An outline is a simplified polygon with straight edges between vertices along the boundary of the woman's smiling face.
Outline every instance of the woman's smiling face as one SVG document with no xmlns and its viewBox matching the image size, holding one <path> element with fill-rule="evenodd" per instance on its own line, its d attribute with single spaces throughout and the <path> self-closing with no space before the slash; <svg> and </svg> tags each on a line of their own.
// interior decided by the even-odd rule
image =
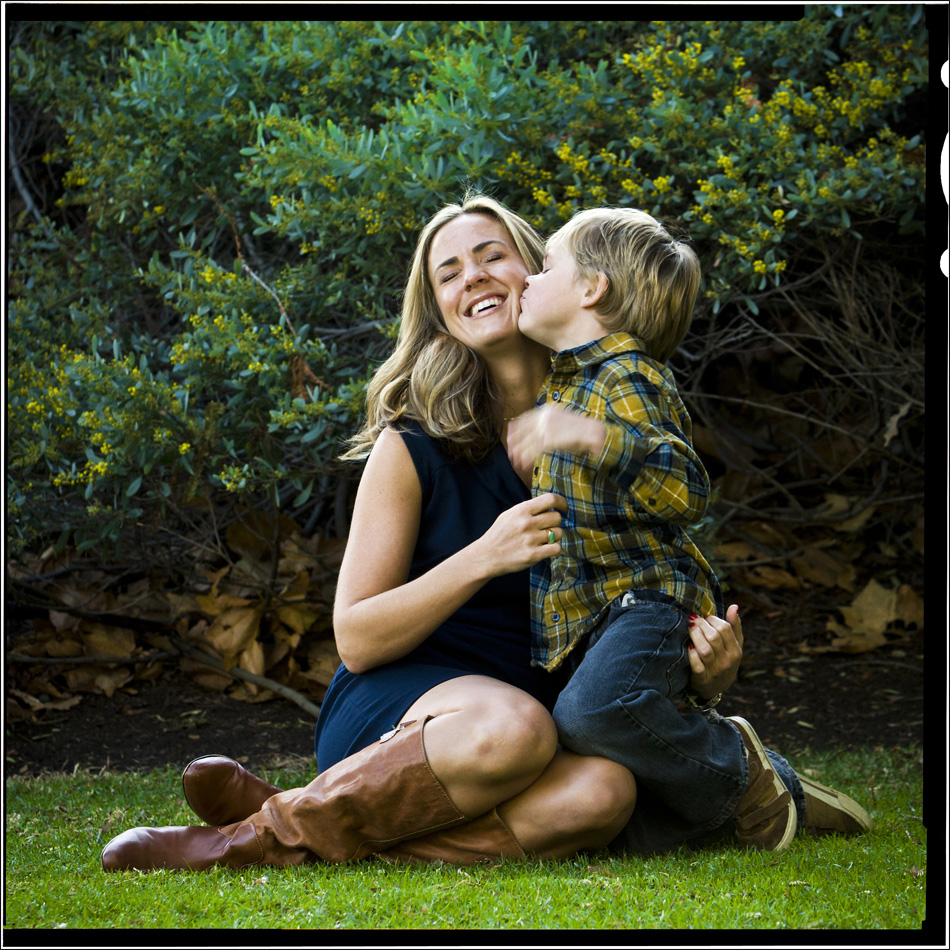
<svg viewBox="0 0 950 950">
<path fill-rule="evenodd" d="M 517 333 L 520 300 L 529 271 L 507 231 L 500 221 L 486 214 L 466 213 L 455 218 L 440 229 L 433 238 L 428 254 L 428 274 L 439 309 L 449 333 L 478 352 Z"/>
</svg>

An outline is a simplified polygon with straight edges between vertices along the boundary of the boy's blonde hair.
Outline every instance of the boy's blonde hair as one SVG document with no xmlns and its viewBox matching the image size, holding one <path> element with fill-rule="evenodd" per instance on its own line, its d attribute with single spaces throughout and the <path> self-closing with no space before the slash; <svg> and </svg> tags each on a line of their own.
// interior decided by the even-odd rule
<svg viewBox="0 0 950 950">
<path fill-rule="evenodd" d="M 601 323 L 608 332 L 626 331 L 643 341 L 651 358 L 666 363 L 689 329 L 701 281 L 699 258 L 685 241 L 674 239 L 658 221 L 645 212 L 628 208 L 596 208 L 579 212 L 549 239 L 548 244 L 564 241 L 575 260 L 578 271 L 584 279 L 593 279 L 601 273 L 607 277 L 607 288 L 595 306 Z"/>
<path fill-rule="evenodd" d="M 475 462 L 486 455 L 499 440 L 501 423 L 497 406 L 497 395 L 483 359 L 447 331 L 429 278 L 428 259 L 434 237 L 443 226 L 463 215 L 484 215 L 498 220 L 511 237 L 512 243 L 531 274 L 540 271 L 543 257 L 543 241 L 535 229 L 499 201 L 471 190 L 460 203 L 446 205 L 427 222 L 418 239 L 404 293 L 400 327 L 394 352 L 377 370 L 367 388 L 367 420 L 342 458 L 346 460 L 366 458 L 383 428 L 404 419 L 417 420 L 431 437 L 442 440 L 453 453 Z"/>
</svg>

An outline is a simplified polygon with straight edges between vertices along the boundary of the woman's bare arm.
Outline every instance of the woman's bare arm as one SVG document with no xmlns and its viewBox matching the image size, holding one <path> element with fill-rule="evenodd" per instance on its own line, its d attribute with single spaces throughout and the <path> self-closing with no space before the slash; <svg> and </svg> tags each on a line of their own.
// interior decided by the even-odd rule
<svg viewBox="0 0 950 950">
<path fill-rule="evenodd" d="M 552 508 L 565 504 L 560 496 L 547 495 L 532 499 L 502 513 L 486 534 L 457 552 L 423 575 L 409 582 L 408 573 L 419 530 L 422 500 L 418 475 L 400 434 L 388 428 L 382 432 L 368 460 L 358 490 L 350 532 L 338 580 L 333 617 L 337 649 L 350 672 L 361 673 L 410 653 L 492 577 L 522 569 L 560 551 L 559 542 L 548 543 L 548 532 L 560 523 L 560 514 Z"/>
</svg>

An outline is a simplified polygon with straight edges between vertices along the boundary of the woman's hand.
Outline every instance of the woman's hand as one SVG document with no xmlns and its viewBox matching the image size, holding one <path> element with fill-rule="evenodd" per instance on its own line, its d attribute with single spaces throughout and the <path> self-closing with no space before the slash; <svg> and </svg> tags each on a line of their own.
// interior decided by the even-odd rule
<svg viewBox="0 0 950 950">
<path fill-rule="evenodd" d="M 518 504 L 503 512 L 484 535 L 475 543 L 484 562 L 486 575 L 497 576 L 526 569 L 542 560 L 560 554 L 562 511 L 566 511 L 567 501 L 563 496 L 552 493 L 545 493 Z"/>
<path fill-rule="evenodd" d="M 742 656 L 744 639 L 737 605 L 732 605 L 727 609 L 725 621 L 713 615 L 704 618 L 696 617 L 689 628 L 693 646 L 688 652 L 690 665 L 692 670 L 691 687 L 702 699 L 709 699 L 727 690 L 735 681 Z"/>
</svg>

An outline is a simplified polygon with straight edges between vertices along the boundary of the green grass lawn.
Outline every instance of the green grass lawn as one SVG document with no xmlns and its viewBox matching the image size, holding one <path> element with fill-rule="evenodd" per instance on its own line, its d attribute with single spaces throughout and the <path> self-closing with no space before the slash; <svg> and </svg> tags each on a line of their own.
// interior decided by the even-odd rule
<svg viewBox="0 0 950 950">
<path fill-rule="evenodd" d="M 140 775 L 93 774 L 6 780 L 6 929 L 137 928 L 429 929 L 496 930 L 545 929 L 779 929 L 918 930 L 926 917 L 926 832 L 922 820 L 922 753 L 915 749 L 800 755 L 815 779 L 847 791 L 868 809 L 876 825 L 868 835 L 849 838 L 802 835 L 782 854 L 751 852 L 730 846 L 645 859 L 601 853 L 558 862 L 533 861 L 467 868 L 448 866 L 394 867 L 374 860 L 353 864 L 204 872 L 102 873 L 99 862 L 100 849 L 114 834 L 136 825 L 189 824 L 193 819 L 181 796 L 178 774 L 169 769 Z M 266 777 L 287 787 L 303 783 L 303 775 L 272 773 Z M 932 910 L 942 920 L 944 901 L 941 897 Z M 942 814 L 943 801 L 931 803 L 935 814 Z"/>
</svg>

